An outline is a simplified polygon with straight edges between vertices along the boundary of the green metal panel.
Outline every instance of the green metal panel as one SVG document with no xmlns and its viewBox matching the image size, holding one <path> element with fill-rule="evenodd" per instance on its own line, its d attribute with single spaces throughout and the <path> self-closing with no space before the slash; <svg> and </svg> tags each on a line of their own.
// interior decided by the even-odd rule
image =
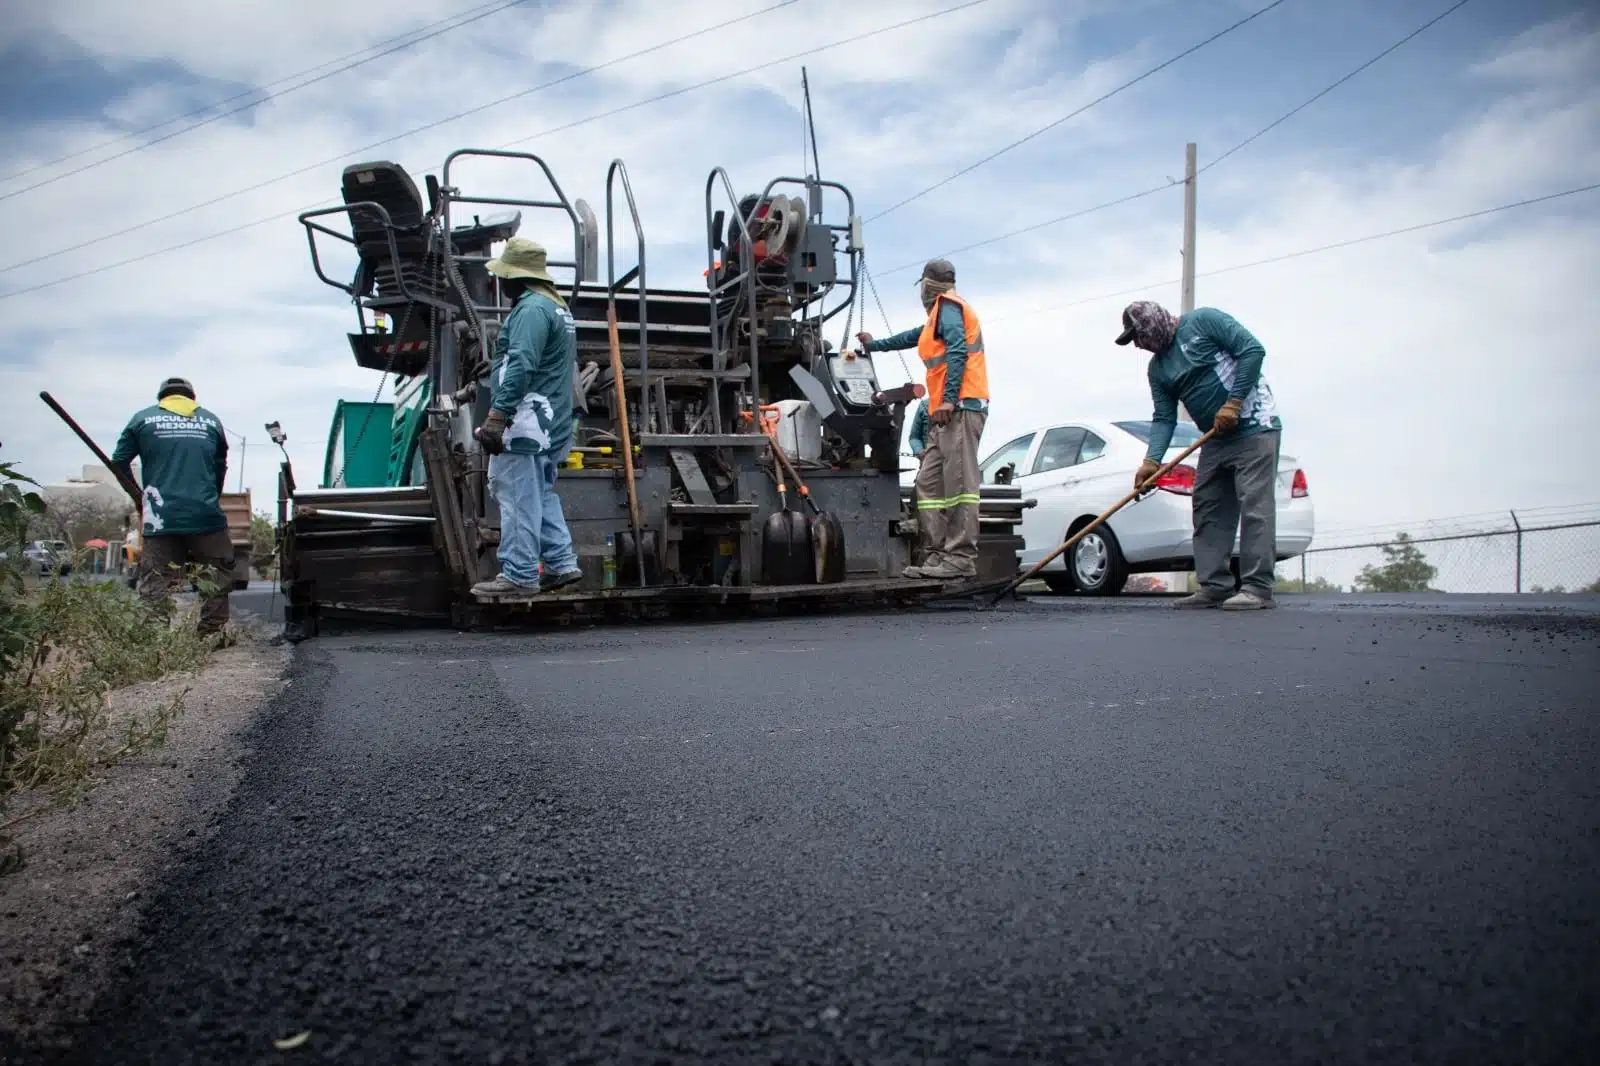
<svg viewBox="0 0 1600 1066">
<path fill-rule="evenodd" d="M 322 483 L 322 488 L 341 487 L 362 488 L 388 486 L 389 459 L 392 437 L 393 405 L 389 403 L 373 403 L 340 401 L 336 407 L 330 431 Z"/>
<path fill-rule="evenodd" d="M 394 416 L 387 470 L 387 484 L 391 486 L 422 485 L 421 477 L 413 478 L 420 434 L 426 424 L 426 410 L 431 394 L 430 383 L 423 379 L 420 386 L 401 396 L 402 406 Z"/>
</svg>

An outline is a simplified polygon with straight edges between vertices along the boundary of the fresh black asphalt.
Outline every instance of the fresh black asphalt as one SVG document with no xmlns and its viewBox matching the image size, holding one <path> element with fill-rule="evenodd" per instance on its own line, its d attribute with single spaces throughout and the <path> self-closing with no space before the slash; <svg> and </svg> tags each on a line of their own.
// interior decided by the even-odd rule
<svg viewBox="0 0 1600 1066">
<path fill-rule="evenodd" d="M 249 776 L 208 846 L 171 873 L 131 966 L 79 1041 L 81 1063 L 736 1062 L 1575 1063 L 1600 1048 L 1600 609 L 1529 613 L 1486 599 L 1461 605 L 1292 603 L 1268 615 L 1176 614 L 1164 602 L 1047 602 L 989 614 L 958 611 L 533 634 L 399 633 L 322 638 L 297 647 L 292 685 L 254 732 Z M 277 1051 L 272 1041 L 307 1032 L 300 1048 Z"/>
</svg>

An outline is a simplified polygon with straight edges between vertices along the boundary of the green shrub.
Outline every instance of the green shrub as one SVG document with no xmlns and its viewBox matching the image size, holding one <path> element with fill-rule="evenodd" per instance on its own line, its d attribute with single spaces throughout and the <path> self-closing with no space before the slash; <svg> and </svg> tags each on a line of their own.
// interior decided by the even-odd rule
<svg viewBox="0 0 1600 1066">
<path fill-rule="evenodd" d="M 0 563 L 0 875 L 21 866 L 21 854 L 6 835 L 5 807 L 8 797 L 22 790 L 41 789 L 58 803 L 72 803 L 93 785 L 99 771 L 164 741 L 168 725 L 181 708 L 184 692 L 153 707 L 113 714 L 108 698 L 115 689 L 201 667 L 216 642 L 197 633 L 192 609 L 174 622 L 152 611 L 119 581 L 50 580 L 29 591 L 23 584 L 21 552 L 29 520 L 46 507 L 26 486 L 33 483 L 8 464 L 0 464 L 0 538 L 8 557 Z"/>
</svg>

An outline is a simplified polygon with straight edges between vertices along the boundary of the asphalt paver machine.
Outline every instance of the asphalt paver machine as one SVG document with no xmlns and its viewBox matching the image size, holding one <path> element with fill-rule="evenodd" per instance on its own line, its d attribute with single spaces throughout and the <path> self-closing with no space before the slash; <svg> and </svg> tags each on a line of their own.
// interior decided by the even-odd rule
<svg viewBox="0 0 1600 1066">
<path fill-rule="evenodd" d="M 321 485 L 302 488 L 288 463 L 279 472 L 281 573 L 290 636 L 310 636 L 330 617 L 407 619 L 477 628 L 521 617 L 554 620 L 666 614 L 789 603 L 828 606 L 913 602 L 948 591 L 939 583 L 901 578 L 915 551 L 914 512 L 900 478 L 902 422 L 921 386 L 881 387 L 871 360 L 846 353 L 864 274 L 862 226 L 848 187 L 816 178 L 778 177 L 741 196 L 723 168 L 712 169 L 703 189 L 706 262 L 703 283 L 691 289 L 650 286 L 644 228 L 624 163 L 616 159 L 604 177 L 604 227 L 584 199 L 571 199 L 546 162 L 533 154 L 469 149 L 454 152 L 422 188 L 394 162 L 362 163 L 343 170 L 341 205 L 302 214 L 316 276 L 352 300 L 359 327 L 347 336 L 355 361 L 393 385 L 393 402 L 339 405 Z M 573 443 L 556 486 L 585 573 L 582 583 L 560 593 L 477 600 L 470 586 L 496 573 L 499 517 L 487 484 L 488 459 L 472 434 L 488 411 L 493 344 L 510 307 L 485 265 L 502 242 L 519 233 L 542 242 L 577 325 Z M 1017 572 L 1022 502 L 1016 490 L 993 485 L 983 492 L 980 581 L 1004 580 Z M 526 198 L 475 196 L 463 178 L 479 166 L 517 174 Z M 795 476 L 834 532 L 825 539 L 799 509 Z M 354 272 L 336 273 L 336 247 Z M 619 250 L 633 264 L 618 272 Z"/>
</svg>

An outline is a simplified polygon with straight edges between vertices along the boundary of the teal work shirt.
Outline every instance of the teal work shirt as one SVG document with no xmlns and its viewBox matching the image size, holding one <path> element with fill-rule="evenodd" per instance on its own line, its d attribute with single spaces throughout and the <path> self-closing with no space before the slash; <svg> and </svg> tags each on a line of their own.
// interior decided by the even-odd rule
<svg viewBox="0 0 1600 1066">
<path fill-rule="evenodd" d="M 1147 458 L 1160 461 L 1169 447 L 1177 421 L 1177 405 L 1180 399 L 1202 432 L 1211 430 L 1216 414 L 1230 398 L 1242 400 L 1239 423 L 1229 440 L 1281 428 L 1272 391 L 1262 373 L 1265 352 L 1262 343 L 1231 316 L 1205 306 L 1180 317 L 1173 342 L 1162 352 L 1151 357 L 1147 370 L 1154 408 Z"/>
<path fill-rule="evenodd" d="M 208 534 L 228 527 L 219 502 L 227 467 L 227 440 L 220 420 L 205 408 L 181 403 L 148 407 L 134 415 L 121 434 L 111 458 L 113 466 L 130 475 L 132 459 L 138 458 L 141 466 L 143 509 L 142 532 L 144 536 Z"/>
<path fill-rule="evenodd" d="M 566 456 L 572 439 L 573 407 L 572 386 L 576 357 L 576 329 L 570 310 L 538 290 L 525 291 L 504 323 L 497 340 L 491 373 L 493 409 L 512 417 L 504 435 L 506 450 L 512 453 Z"/>
<path fill-rule="evenodd" d="M 927 402 L 924 398 L 919 404 L 915 412 L 910 426 L 909 441 L 910 450 L 914 456 L 920 457 L 926 446 L 926 436 L 929 423 Z"/>
<path fill-rule="evenodd" d="M 988 401 L 976 398 L 959 399 L 968 356 L 964 318 L 960 306 L 945 300 L 940 306 L 938 325 L 940 339 L 945 343 L 947 372 L 944 394 L 938 402 L 971 410 L 987 410 Z M 891 351 L 917 348 L 924 327 L 919 326 L 882 339 L 875 339 L 863 346 L 867 352 Z"/>
</svg>

